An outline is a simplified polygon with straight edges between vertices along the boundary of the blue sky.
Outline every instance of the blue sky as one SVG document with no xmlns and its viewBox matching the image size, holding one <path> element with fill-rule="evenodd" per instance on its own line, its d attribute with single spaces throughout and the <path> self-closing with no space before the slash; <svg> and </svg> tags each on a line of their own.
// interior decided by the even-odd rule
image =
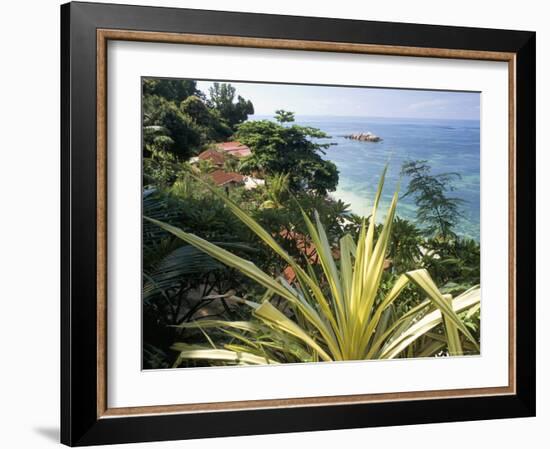
<svg viewBox="0 0 550 449">
<path fill-rule="evenodd" d="M 237 94 L 253 101 L 256 115 L 272 115 L 277 108 L 291 111 L 298 115 L 322 115 L 345 116 L 458 119 L 480 120 L 480 93 L 392 89 L 292 85 L 231 82 L 237 89 Z M 212 82 L 198 81 L 198 88 L 207 94 Z"/>
</svg>

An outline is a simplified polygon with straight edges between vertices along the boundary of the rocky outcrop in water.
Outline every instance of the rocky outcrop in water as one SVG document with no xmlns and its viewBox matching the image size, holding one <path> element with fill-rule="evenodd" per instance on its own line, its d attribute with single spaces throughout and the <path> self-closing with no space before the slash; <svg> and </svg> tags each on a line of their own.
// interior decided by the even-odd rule
<svg viewBox="0 0 550 449">
<path fill-rule="evenodd" d="M 378 136 L 377 136 L 370 132 L 366 132 L 368 133 L 356 133 L 344 136 L 345 138 L 355 140 L 367 142 L 380 142 L 382 139 Z"/>
</svg>

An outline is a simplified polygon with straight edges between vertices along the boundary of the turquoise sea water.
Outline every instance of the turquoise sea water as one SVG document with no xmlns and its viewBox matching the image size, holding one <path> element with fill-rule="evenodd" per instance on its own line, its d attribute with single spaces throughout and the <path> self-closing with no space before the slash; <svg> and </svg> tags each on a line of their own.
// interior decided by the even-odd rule
<svg viewBox="0 0 550 449">
<path fill-rule="evenodd" d="M 341 117 L 317 116 L 297 116 L 295 123 L 319 128 L 330 135 L 332 139 L 321 139 L 325 142 L 336 143 L 326 151 L 325 158 L 334 162 L 339 170 L 339 182 L 337 190 L 330 194 L 335 198 L 340 199 L 349 204 L 353 212 L 362 215 L 369 215 L 378 180 L 385 164 L 389 162 L 389 168 L 382 200 L 382 210 L 387 208 L 394 190 L 398 184 L 402 163 L 408 160 L 427 160 L 432 169 L 432 173 L 456 172 L 461 175 L 461 179 L 454 182 L 455 190 L 450 195 L 463 199 L 462 214 L 456 230 L 458 234 L 479 240 L 480 200 L 480 132 L 479 121 L 457 120 Z M 415 220 L 416 207 L 413 198 L 406 197 L 399 201 L 397 212 L 402 217 Z M 370 131 L 384 140 L 377 143 L 356 141 L 344 138 L 344 135 Z M 408 183 L 408 178 L 401 178 L 401 192 L 405 193 Z"/>
</svg>

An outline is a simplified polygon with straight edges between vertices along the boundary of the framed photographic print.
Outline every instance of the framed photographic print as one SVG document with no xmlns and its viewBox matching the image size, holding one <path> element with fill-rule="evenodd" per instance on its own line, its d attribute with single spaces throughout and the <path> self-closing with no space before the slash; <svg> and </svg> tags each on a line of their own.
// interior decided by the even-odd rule
<svg viewBox="0 0 550 449">
<path fill-rule="evenodd" d="M 61 441 L 70 446 L 535 416 L 535 32 L 514 31 L 71 2 L 62 6 L 62 298 Z"/>
</svg>

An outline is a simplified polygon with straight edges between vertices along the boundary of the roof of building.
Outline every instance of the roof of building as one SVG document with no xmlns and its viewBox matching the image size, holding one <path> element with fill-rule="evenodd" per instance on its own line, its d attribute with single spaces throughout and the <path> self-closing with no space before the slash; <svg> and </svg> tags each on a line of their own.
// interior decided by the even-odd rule
<svg viewBox="0 0 550 449">
<path fill-rule="evenodd" d="M 229 142 L 217 143 L 217 148 L 222 151 L 230 154 L 236 157 L 245 157 L 251 155 L 252 153 L 249 147 L 237 141 L 231 141 Z"/>
<path fill-rule="evenodd" d="M 222 170 L 217 170 L 209 174 L 216 185 L 221 186 L 234 182 L 235 183 L 242 183 L 245 177 L 237 173 L 231 172 L 226 172 Z"/>
<path fill-rule="evenodd" d="M 215 150 L 209 149 L 199 154 L 198 158 L 201 160 L 209 160 L 216 165 L 223 165 L 225 161 L 225 156 L 224 154 L 220 152 Z"/>
<path fill-rule="evenodd" d="M 319 258 L 315 247 L 313 243 L 309 241 L 306 236 L 298 232 L 293 231 L 289 231 L 285 229 L 278 234 L 285 239 L 293 241 L 301 254 L 307 257 L 309 263 L 314 264 L 319 263 Z M 287 282 L 291 283 L 297 278 L 294 270 L 291 266 L 287 266 L 282 273 Z M 340 259 L 340 250 L 335 246 L 332 250 L 332 257 L 337 260 Z M 384 271 L 392 267 L 392 259 L 384 259 L 383 267 Z"/>
</svg>

